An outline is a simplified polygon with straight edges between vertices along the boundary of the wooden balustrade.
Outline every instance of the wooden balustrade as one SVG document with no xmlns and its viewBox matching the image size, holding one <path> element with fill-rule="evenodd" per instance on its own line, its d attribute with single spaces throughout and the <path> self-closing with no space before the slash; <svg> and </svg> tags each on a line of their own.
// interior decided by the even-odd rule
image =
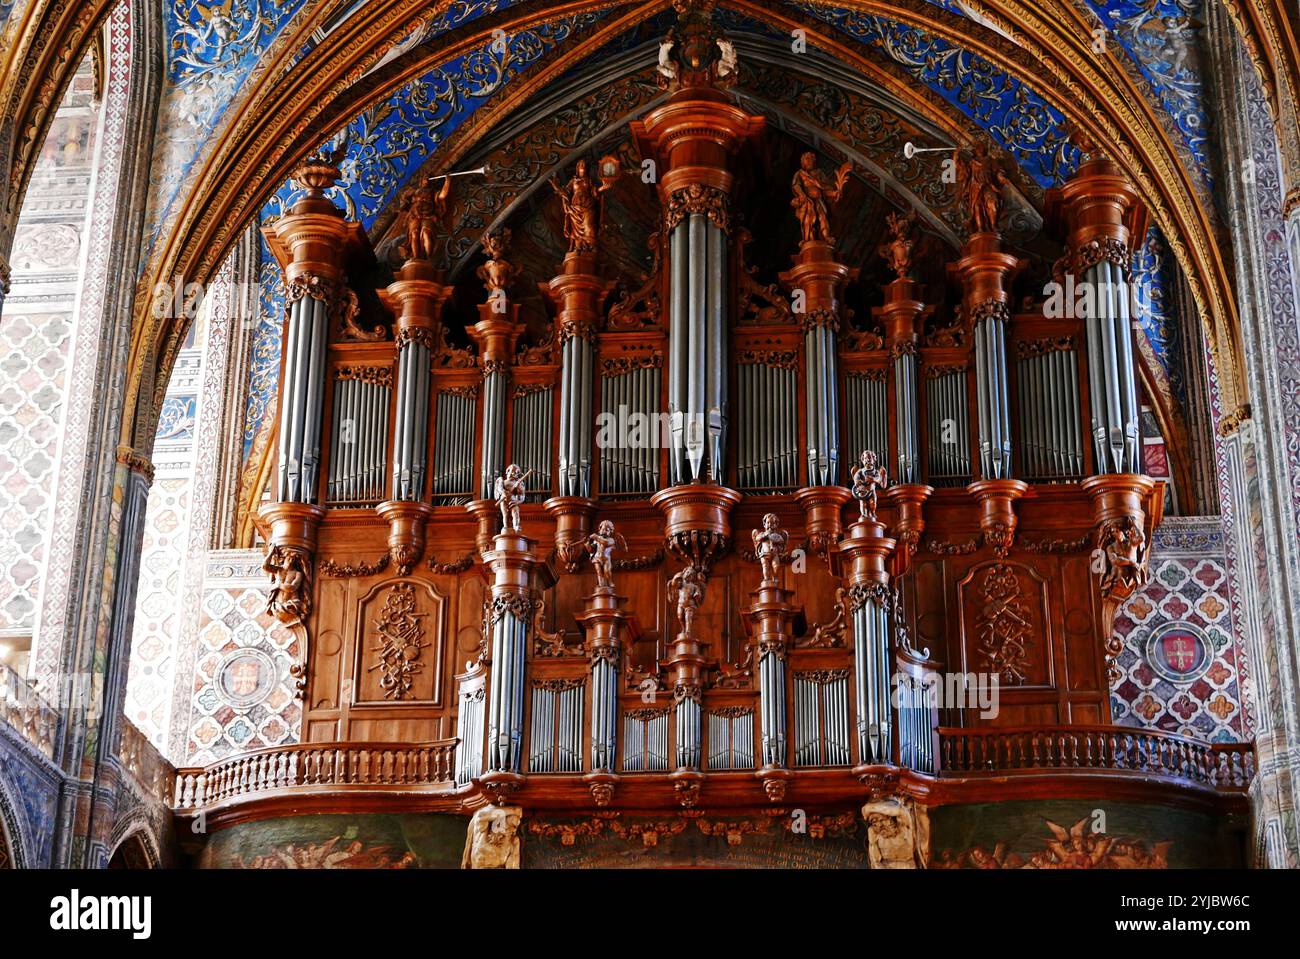
<svg viewBox="0 0 1300 959">
<path fill-rule="evenodd" d="M 326 787 L 337 789 L 366 788 L 405 788 L 443 785 L 452 789 L 456 739 L 422 743 L 309 743 L 267 748 L 223 760 L 208 766 L 177 769 L 175 799 L 177 809 L 205 809 L 233 799 L 248 798 L 277 791 Z"/>
<path fill-rule="evenodd" d="M 940 777 L 955 778 L 1046 772 L 1058 773 L 1099 772 L 1167 777 L 1224 791 L 1244 791 L 1255 773 L 1255 758 L 1252 744 L 1206 744 L 1168 733 L 1121 726 L 1074 725 L 1070 726 L 1029 726 L 994 728 L 940 728 Z"/>
</svg>

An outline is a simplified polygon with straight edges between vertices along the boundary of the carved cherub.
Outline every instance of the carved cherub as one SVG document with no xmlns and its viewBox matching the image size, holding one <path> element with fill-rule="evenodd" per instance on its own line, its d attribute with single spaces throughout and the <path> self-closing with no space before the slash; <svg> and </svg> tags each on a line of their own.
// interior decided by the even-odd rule
<svg viewBox="0 0 1300 959">
<path fill-rule="evenodd" d="M 877 517 L 878 490 L 887 487 L 888 480 L 885 468 L 879 464 L 877 454 L 870 450 L 865 450 L 860 454 L 859 465 L 851 469 L 852 494 L 860 503 L 860 517 L 863 521 L 875 522 Z"/>
<path fill-rule="evenodd" d="M 615 548 L 627 551 L 627 543 L 623 536 L 616 532 L 614 524 L 611 520 L 604 520 L 598 526 L 596 531 L 587 537 L 585 545 L 590 556 L 593 568 L 596 574 L 598 588 L 613 589 L 612 570 L 612 554 Z"/>
<path fill-rule="evenodd" d="M 971 234 L 984 233 L 997 233 L 1001 213 L 1003 188 L 1010 185 L 1010 180 L 997 161 L 989 152 L 987 144 L 981 141 L 976 144 L 973 154 L 963 152 L 958 154 L 958 175 L 969 219 L 969 230 Z"/>
<path fill-rule="evenodd" d="M 817 169 L 816 155 L 810 151 L 802 154 L 799 168 L 793 176 L 791 205 L 800 223 L 802 242 L 817 241 L 833 244 L 834 240 L 829 231 L 829 204 L 836 202 L 840 199 L 851 168 L 851 163 L 847 161 L 838 168 L 832 185 L 826 174 Z"/>
<path fill-rule="evenodd" d="M 780 527 L 777 515 L 769 512 L 762 518 L 762 527 L 751 531 L 756 554 L 760 563 L 763 583 L 779 582 L 778 569 L 785 557 L 785 553 L 789 538 L 785 530 Z"/>
<path fill-rule="evenodd" d="M 272 583 L 267 602 L 267 611 L 281 621 L 290 624 L 302 622 L 310 612 L 310 598 L 308 594 L 307 560 L 300 552 L 275 544 L 270 550 L 263 564 L 263 571 L 269 575 Z"/>
<path fill-rule="evenodd" d="M 1128 595 L 1148 582 L 1148 571 L 1145 565 L 1145 534 L 1133 516 L 1125 516 L 1103 528 L 1099 544 L 1103 561 L 1100 584 L 1103 595 L 1118 591 L 1123 595 Z"/>
<path fill-rule="evenodd" d="M 525 472 L 516 464 L 509 464 L 506 469 L 505 474 L 496 478 L 494 492 L 502 517 L 503 532 L 518 532 L 520 528 L 520 508 L 526 497 L 526 481 L 533 473 L 532 468 Z"/>
<path fill-rule="evenodd" d="M 695 616 L 703 599 L 704 577 L 702 571 L 693 565 L 688 565 L 669 580 L 668 589 L 675 599 L 677 616 L 682 626 L 681 635 L 693 638 Z"/>
<path fill-rule="evenodd" d="M 661 87 L 676 83 L 679 75 L 679 67 L 672 55 L 676 40 L 674 32 L 670 30 L 659 45 L 658 60 L 656 70 L 660 78 Z"/>
<path fill-rule="evenodd" d="M 720 57 L 716 66 L 716 77 L 721 80 L 735 76 L 738 69 L 738 60 L 734 45 L 730 40 L 724 37 L 716 38 L 716 44 L 720 52 Z"/>
<path fill-rule="evenodd" d="M 613 186 L 613 180 L 598 184 L 588 173 L 587 161 L 583 159 L 577 162 L 574 177 L 562 188 L 553 177 L 550 183 L 561 200 L 565 217 L 564 234 L 569 244 L 569 252 L 595 252 L 598 242 L 600 194 Z"/>
<path fill-rule="evenodd" d="M 912 254 L 915 244 L 912 234 L 915 218 L 915 212 L 910 210 L 903 214 L 891 213 L 886 217 L 890 232 L 890 239 L 878 247 L 879 254 L 900 279 L 910 277 L 912 266 Z"/>
<path fill-rule="evenodd" d="M 509 263 L 503 258 L 509 248 L 512 232 L 507 228 L 497 232 L 485 233 L 481 240 L 483 250 L 489 259 L 477 269 L 477 275 L 484 283 L 490 295 L 499 295 L 498 291 L 504 292 L 520 272 L 518 268 Z"/>
<path fill-rule="evenodd" d="M 403 227 L 406 238 L 405 243 L 399 246 L 399 252 L 405 259 L 427 261 L 432 260 L 437 228 L 445 218 L 451 182 L 449 177 L 443 177 L 443 185 L 436 193 L 428 181 L 407 192 L 400 202 L 399 211 L 403 219 Z"/>
</svg>

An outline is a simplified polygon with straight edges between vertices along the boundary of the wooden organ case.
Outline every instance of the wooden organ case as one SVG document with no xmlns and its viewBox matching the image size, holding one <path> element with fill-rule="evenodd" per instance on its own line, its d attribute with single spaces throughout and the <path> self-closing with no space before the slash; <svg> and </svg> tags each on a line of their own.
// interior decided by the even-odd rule
<svg viewBox="0 0 1300 959">
<path fill-rule="evenodd" d="M 1011 289 L 1022 263 L 997 234 L 998 175 L 982 149 L 962 162 L 970 233 L 947 277 L 961 304 L 928 303 L 912 268 L 914 218 L 894 213 L 881 252 L 895 276 L 864 327 L 853 324 L 843 298 L 859 271 L 839 260 L 829 221 L 850 170 L 830 172 L 809 152 L 792 184 L 800 238 L 789 269 L 765 284 L 747 264 L 739 207 L 733 161 L 762 143 L 765 125 L 730 98 L 735 52 L 705 17 L 687 15 L 659 70 L 669 97 L 631 126 L 638 151 L 658 168 L 654 268 L 644 287 L 615 300 L 599 265 L 601 194 L 620 173 L 615 160 L 579 166 L 559 189 L 568 253 L 543 291 L 553 310 L 550 338 L 527 345 L 505 231 L 484 237 L 484 300 L 455 343 L 447 308 L 455 291 L 432 260 L 441 193 L 419 186 L 405 214 L 404 263 L 379 296 L 390 320 L 365 319 L 346 275 L 367 239 L 324 195 L 339 173 L 327 155 L 313 158 L 295 176 L 306 195 L 266 233 L 287 280 L 274 502 L 262 509 L 273 613 L 302 634 L 303 741 L 408 744 L 455 740 L 455 783 L 467 795 L 540 807 L 576 804 L 652 806 L 833 800 L 903 770 L 938 772 L 941 727 L 1108 724 L 1113 612 L 1146 578 L 1146 548 L 1161 512 L 1162 492 L 1141 470 L 1127 266 L 1145 214 L 1116 166 L 1099 154 L 1048 201 L 1065 246 L 1056 281 L 1098 289 L 1093 308 L 1076 320 L 1018 308 Z M 998 678 L 997 715 L 955 707 L 934 692 L 956 673 Z"/>
</svg>

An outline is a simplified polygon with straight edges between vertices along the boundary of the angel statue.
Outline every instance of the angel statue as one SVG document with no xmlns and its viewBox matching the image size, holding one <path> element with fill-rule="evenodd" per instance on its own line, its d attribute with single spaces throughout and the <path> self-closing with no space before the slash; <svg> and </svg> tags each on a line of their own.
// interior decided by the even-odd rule
<svg viewBox="0 0 1300 959">
<path fill-rule="evenodd" d="M 405 241 L 399 248 L 399 253 L 408 260 L 432 261 L 437 227 L 445 219 L 451 179 L 444 176 L 441 188 L 436 193 L 428 181 L 406 193 L 400 202 L 399 211 L 402 218 Z"/>
<path fill-rule="evenodd" d="M 681 636 L 693 637 L 695 616 L 702 601 L 704 588 L 704 575 L 695 565 L 688 565 L 672 577 L 668 584 L 668 591 L 675 599 L 677 616 L 682 626 Z"/>
<path fill-rule="evenodd" d="M 769 512 L 762 518 L 762 528 L 751 530 L 754 547 L 761 567 L 763 583 L 778 582 L 778 568 L 785 557 L 785 552 L 789 538 L 787 532 L 780 527 L 778 515 Z"/>
<path fill-rule="evenodd" d="M 1100 586 L 1104 595 L 1109 595 L 1118 589 L 1120 596 L 1126 596 L 1148 582 L 1148 570 L 1144 564 L 1146 540 L 1142 528 L 1132 515 L 1127 515 L 1116 521 L 1105 526 L 1100 537 L 1099 547 L 1103 554 L 1103 561 Z"/>
<path fill-rule="evenodd" d="M 488 259 L 477 269 L 477 275 L 484 283 L 490 294 L 504 293 L 519 273 L 519 269 L 504 259 L 511 241 L 511 231 L 507 228 L 497 232 L 485 233 L 481 240 L 483 250 Z"/>
<path fill-rule="evenodd" d="M 589 535 L 585 543 L 585 547 L 590 556 L 596 575 L 598 589 L 613 589 L 612 570 L 612 554 L 615 548 L 627 551 L 627 543 L 623 536 L 615 530 L 614 522 L 605 519 L 597 526 L 597 531 Z"/>
<path fill-rule="evenodd" d="M 264 562 L 263 569 L 271 578 L 271 586 L 266 611 L 287 624 L 302 622 L 310 612 L 310 601 L 306 559 L 300 552 L 273 544 Z"/>
<path fill-rule="evenodd" d="M 793 196 L 790 203 L 800 223 L 802 242 L 819 241 L 832 245 L 835 239 L 830 235 L 828 213 L 828 205 L 840 199 L 851 168 L 851 163 L 847 161 L 838 168 L 832 185 L 826 174 L 817 169 L 816 155 L 810 151 L 802 154 L 799 169 L 795 172 L 792 182 Z"/>
<path fill-rule="evenodd" d="M 888 213 L 887 222 L 890 232 L 890 239 L 878 246 L 878 252 L 900 280 L 910 278 L 912 266 L 912 255 L 915 244 L 912 234 L 915 217 L 915 212 L 910 210 L 901 214 L 894 212 Z"/>
<path fill-rule="evenodd" d="M 561 187 L 553 177 L 550 183 L 561 200 L 565 218 L 564 234 L 569 243 L 569 252 L 589 253 L 596 251 L 599 229 L 600 194 L 612 187 L 613 181 L 598 183 L 589 175 L 586 159 L 579 159 L 576 165 L 575 174 L 568 184 Z"/>
<path fill-rule="evenodd" d="M 861 521 L 875 522 L 877 518 L 877 490 L 887 486 L 887 474 L 885 468 L 879 464 L 877 454 L 870 450 L 865 450 L 860 453 L 859 465 L 851 469 L 852 494 L 859 501 Z"/>
<path fill-rule="evenodd" d="M 497 477 L 494 487 L 495 498 L 501 511 L 503 532 L 520 532 L 520 508 L 526 497 L 526 481 L 533 473 L 533 469 L 523 472 L 517 464 L 511 464 L 506 467 L 505 475 Z"/>
<path fill-rule="evenodd" d="M 679 67 L 672 55 L 676 40 L 673 30 L 669 31 L 659 45 L 657 71 L 661 85 L 668 85 L 676 82 L 679 75 Z"/>
<path fill-rule="evenodd" d="M 1010 180 L 994 158 L 989 153 L 987 144 L 981 141 L 977 143 L 973 154 L 962 153 L 958 154 L 958 175 L 969 219 L 969 230 L 971 234 L 986 233 L 997 233 L 1001 212 L 1003 188 L 1010 185 Z"/>
</svg>

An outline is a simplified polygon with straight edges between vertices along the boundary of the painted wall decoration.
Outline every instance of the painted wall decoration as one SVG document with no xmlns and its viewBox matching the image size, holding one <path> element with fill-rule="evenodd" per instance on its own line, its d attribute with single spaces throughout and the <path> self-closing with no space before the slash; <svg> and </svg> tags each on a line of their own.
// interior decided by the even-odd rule
<svg viewBox="0 0 1300 959">
<path fill-rule="evenodd" d="M 62 779 L 57 769 L 44 758 L 39 756 L 5 723 L 0 722 L 0 790 L 14 822 L 6 824 L 14 831 L 21 832 L 27 867 L 48 868 L 51 863 L 58 800 Z"/>
<path fill-rule="evenodd" d="M 1242 865 L 1241 838 L 1226 822 L 1211 815 L 1177 808 L 1129 803 L 1063 800 L 1059 801 L 1026 801 L 941 807 L 931 811 L 932 845 L 931 868 L 968 868 L 991 869 L 1230 868 Z"/>
<path fill-rule="evenodd" d="M 1253 738 L 1253 726 L 1243 709 L 1242 686 L 1245 674 L 1242 649 L 1234 637 L 1224 537 L 1217 519 L 1167 518 L 1157 532 L 1150 557 L 1151 581 L 1126 601 L 1116 617 L 1115 632 L 1125 643 L 1117 662 L 1124 675 L 1111 689 L 1112 716 L 1116 723 L 1172 732 L 1209 742 L 1241 742 Z M 1174 640 L 1180 632 L 1189 637 L 1186 652 L 1195 654 L 1184 669 L 1175 666 L 1184 661 L 1184 648 Z M 1203 645 L 1199 653 L 1191 645 Z"/>
<path fill-rule="evenodd" d="M 184 764 L 205 765 L 242 751 L 299 741 L 301 708 L 289 670 L 299 655 L 297 635 L 266 612 L 266 577 L 261 571 L 262 551 L 256 550 L 210 551 L 205 576 L 188 727 L 189 733 Z M 255 674 L 249 672 L 248 663 L 259 665 Z"/>
<path fill-rule="evenodd" d="M 369 230 L 378 214 L 392 201 L 421 163 L 482 106 L 515 78 L 525 74 L 563 42 L 601 21 L 605 12 L 566 17 L 492 41 L 479 48 L 445 62 L 403 86 L 399 91 L 366 109 L 346 126 L 347 153 L 340 165 L 343 176 L 331 197 L 348 215 Z M 293 183 L 285 184 L 263 210 L 263 219 L 278 215 L 291 207 L 298 193 Z"/>
<path fill-rule="evenodd" d="M 211 834 L 195 863 L 200 868 L 270 869 L 409 868 L 459 868 L 467 836 L 468 818 L 441 814 L 363 814 L 359 815 L 309 815 L 244 823 Z"/>
<path fill-rule="evenodd" d="M 877 16 L 803 0 L 792 5 L 805 13 L 866 44 L 899 65 L 985 129 L 999 145 L 1016 158 L 1030 176 L 1043 188 L 1060 184 L 1078 168 L 1079 150 L 1069 143 L 1064 115 L 1031 87 L 1002 72 L 984 58 L 911 25 Z"/>
<path fill-rule="evenodd" d="M 1198 33 L 1205 23 L 1200 19 L 1204 0 L 1086 0 L 1087 6 L 1094 12 L 1145 82 L 1147 99 L 1167 117 L 1177 134 L 1176 142 L 1181 142 L 1184 161 L 1207 193 L 1213 186 L 1206 147 L 1211 121 L 1202 78 L 1204 69 L 1199 52 Z"/>
</svg>

